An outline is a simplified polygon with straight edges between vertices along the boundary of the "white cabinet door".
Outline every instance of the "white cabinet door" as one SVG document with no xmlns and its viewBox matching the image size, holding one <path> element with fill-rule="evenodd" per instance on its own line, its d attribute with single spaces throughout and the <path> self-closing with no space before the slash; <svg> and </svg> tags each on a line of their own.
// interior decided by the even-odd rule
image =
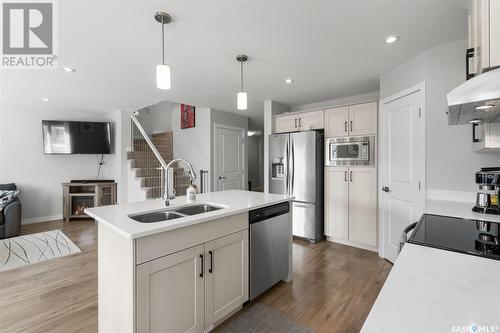
<svg viewBox="0 0 500 333">
<path fill-rule="evenodd" d="M 205 244 L 205 273 L 206 277 L 205 282 L 206 297 L 205 304 L 205 324 L 208 329 L 214 324 L 235 310 L 248 300 L 248 292 L 249 288 L 248 281 L 248 230 L 244 230 L 212 241 Z"/>
<path fill-rule="evenodd" d="M 202 258 L 204 251 L 204 245 L 199 245 L 137 266 L 137 310 L 137 332 L 203 332 L 205 327 L 204 318 L 204 278 L 202 268 Z"/>
<path fill-rule="evenodd" d="M 358 243 L 373 247 L 377 247 L 377 173 L 376 168 L 358 167 L 349 167 L 349 240 Z"/>
<path fill-rule="evenodd" d="M 294 115 L 279 115 L 274 117 L 274 133 L 283 133 L 297 131 L 299 130 L 299 119 L 297 114 L 292 114 Z"/>
<path fill-rule="evenodd" d="M 348 107 L 341 107 L 325 110 L 325 137 L 340 137 L 348 135 L 348 131 L 349 111 Z"/>
<path fill-rule="evenodd" d="M 349 222 L 348 218 L 349 216 L 348 212 L 349 206 L 348 200 L 349 196 L 348 169 L 347 167 L 327 167 L 325 171 L 325 234 L 330 237 L 341 240 L 348 240 Z"/>
<path fill-rule="evenodd" d="M 349 135 L 357 136 L 366 135 L 377 134 L 377 102 L 371 102 L 373 103 L 368 103 L 350 106 L 349 107 Z"/>
<path fill-rule="evenodd" d="M 324 127 L 324 112 L 325 111 L 321 110 L 320 111 L 316 111 L 308 112 L 300 114 L 299 118 L 299 122 L 300 130 L 308 130 L 323 129 Z"/>
<path fill-rule="evenodd" d="M 489 49 L 490 53 L 490 66 L 495 67 L 500 66 L 500 0 L 494 0 L 490 2 L 490 24 L 489 31 L 490 45 Z"/>
</svg>

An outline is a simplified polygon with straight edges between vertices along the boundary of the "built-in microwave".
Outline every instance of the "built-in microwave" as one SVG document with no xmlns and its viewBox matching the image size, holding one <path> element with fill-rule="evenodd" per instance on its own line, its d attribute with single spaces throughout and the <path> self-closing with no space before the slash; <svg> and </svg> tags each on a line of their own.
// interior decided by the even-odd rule
<svg viewBox="0 0 500 333">
<path fill-rule="evenodd" d="M 375 165 L 375 136 L 363 136 L 361 137 L 347 137 L 329 138 L 325 140 L 326 151 L 325 154 L 325 161 L 326 166 L 360 165 Z"/>
</svg>

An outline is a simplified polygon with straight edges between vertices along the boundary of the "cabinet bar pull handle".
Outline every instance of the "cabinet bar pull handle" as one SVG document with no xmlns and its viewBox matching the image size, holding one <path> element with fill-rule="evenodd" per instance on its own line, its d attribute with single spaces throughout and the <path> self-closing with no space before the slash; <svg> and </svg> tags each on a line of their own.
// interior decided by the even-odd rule
<svg viewBox="0 0 500 333">
<path fill-rule="evenodd" d="M 201 253 L 199 256 L 201 260 L 201 271 L 199 275 L 203 278 L 204 274 L 204 257 Z"/>
<path fill-rule="evenodd" d="M 344 130 L 346 134 L 347 132 L 347 121 L 345 121 L 345 123 Z"/>
<path fill-rule="evenodd" d="M 299 127 L 297 125 L 297 118 L 295 118 L 294 122 L 295 120 L 295 128 Z"/>
<path fill-rule="evenodd" d="M 344 171 L 344 178 L 347 183 L 347 171 Z"/>
<path fill-rule="evenodd" d="M 350 182 L 352 182 L 353 178 L 353 173 L 354 172 L 350 171 Z"/>
<path fill-rule="evenodd" d="M 353 122 L 351 119 L 350 124 L 350 130 L 352 133 L 353 129 Z"/>
<path fill-rule="evenodd" d="M 210 259 L 210 266 L 209 273 L 213 273 L 213 252 L 211 251 L 209 251 Z"/>
<path fill-rule="evenodd" d="M 301 122 L 302 118 L 299 118 L 299 127 L 303 127 L 302 126 Z"/>
</svg>

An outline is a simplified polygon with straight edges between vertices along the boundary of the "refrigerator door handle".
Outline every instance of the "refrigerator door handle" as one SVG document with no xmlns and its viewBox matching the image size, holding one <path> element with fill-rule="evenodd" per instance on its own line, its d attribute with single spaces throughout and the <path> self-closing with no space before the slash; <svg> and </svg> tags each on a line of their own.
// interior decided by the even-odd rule
<svg viewBox="0 0 500 333">
<path fill-rule="evenodd" d="M 291 164 L 291 173 L 290 186 L 291 192 L 290 190 L 290 195 L 293 195 L 294 188 L 295 168 L 295 160 L 294 147 L 294 143 L 292 140 L 291 145 L 291 160 L 290 158 Z"/>
<path fill-rule="evenodd" d="M 285 150 L 285 164 L 286 162 L 285 169 L 285 194 L 288 195 L 289 195 L 289 142 L 287 142 Z"/>
</svg>

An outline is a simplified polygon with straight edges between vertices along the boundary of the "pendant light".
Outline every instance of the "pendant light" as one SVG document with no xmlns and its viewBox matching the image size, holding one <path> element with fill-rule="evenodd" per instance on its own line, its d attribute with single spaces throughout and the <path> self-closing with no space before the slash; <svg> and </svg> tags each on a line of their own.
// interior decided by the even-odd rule
<svg viewBox="0 0 500 333">
<path fill-rule="evenodd" d="M 155 13 L 155 20 L 162 24 L 162 64 L 156 66 L 156 85 L 158 89 L 167 90 L 171 88 L 171 82 L 170 67 L 165 64 L 165 49 L 164 28 L 165 24 L 171 23 L 171 18 L 169 14 L 160 11 Z"/>
<path fill-rule="evenodd" d="M 248 59 L 247 55 L 238 55 L 236 58 L 237 61 L 240 62 L 240 72 L 241 88 L 240 92 L 237 93 L 237 109 L 240 110 L 246 110 L 247 108 L 247 93 L 244 91 L 243 86 L 243 63 L 248 60 Z"/>
</svg>

